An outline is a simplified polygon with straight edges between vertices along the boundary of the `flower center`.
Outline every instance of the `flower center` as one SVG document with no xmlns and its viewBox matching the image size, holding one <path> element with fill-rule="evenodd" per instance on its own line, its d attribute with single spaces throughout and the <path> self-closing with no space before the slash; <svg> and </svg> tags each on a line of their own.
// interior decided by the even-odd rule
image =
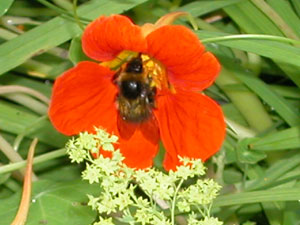
<svg viewBox="0 0 300 225">
<path fill-rule="evenodd" d="M 112 69 L 118 70 L 114 78 L 114 82 L 117 86 L 119 90 L 116 100 L 118 110 L 122 119 L 129 122 L 138 123 L 145 121 L 152 115 L 152 111 L 156 106 L 155 104 L 156 90 L 172 90 L 172 87 L 168 81 L 165 68 L 159 61 L 145 54 L 137 53 L 128 51 L 124 51 L 119 54 L 117 58 L 109 62 L 102 63 L 102 65 L 108 66 Z"/>
<path fill-rule="evenodd" d="M 116 58 L 110 61 L 101 63 L 101 65 L 106 66 L 114 70 L 124 71 L 128 73 L 142 73 L 142 76 L 146 78 L 151 81 L 150 84 L 151 87 L 155 87 L 160 90 L 165 89 L 169 89 L 173 94 L 175 91 L 174 87 L 169 83 L 167 75 L 166 70 L 163 64 L 154 58 L 147 55 L 148 54 L 143 54 L 126 50 L 121 52 Z M 130 69 L 126 69 L 127 66 Z"/>
<path fill-rule="evenodd" d="M 150 81 L 151 79 L 151 86 L 154 86 L 160 90 L 164 88 L 169 88 L 170 85 L 169 84 L 166 73 L 165 67 L 157 60 L 145 54 L 142 54 L 141 56 L 143 63 L 143 67 L 145 71 L 145 76 L 147 76 Z"/>
</svg>

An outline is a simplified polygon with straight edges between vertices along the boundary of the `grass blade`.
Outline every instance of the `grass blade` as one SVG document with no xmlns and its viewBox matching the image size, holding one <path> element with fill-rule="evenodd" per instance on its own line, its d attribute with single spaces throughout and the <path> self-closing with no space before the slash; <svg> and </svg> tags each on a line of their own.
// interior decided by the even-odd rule
<svg viewBox="0 0 300 225">
<path fill-rule="evenodd" d="M 80 33 L 81 31 L 77 24 L 60 17 L 57 17 L 21 35 L 5 43 L 0 46 L 0 75 L 19 65 L 36 54 L 52 48 L 61 44 L 69 40 Z M 93 19 L 103 14 L 108 15 L 115 13 L 120 13 L 146 1 L 147 0 L 136 0 L 120 2 L 105 0 L 101 1 L 92 1 L 88 4 L 79 7 L 78 12 L 79 15 L 83 15 L 89 19 Z"/>
</svg>

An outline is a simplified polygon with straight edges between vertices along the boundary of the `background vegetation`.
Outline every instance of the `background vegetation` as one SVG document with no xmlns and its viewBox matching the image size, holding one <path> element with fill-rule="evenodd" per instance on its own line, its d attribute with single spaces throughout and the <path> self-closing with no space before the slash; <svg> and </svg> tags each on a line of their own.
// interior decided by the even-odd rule
<svg viewBox="0 0 300 225">
<path fill-rule="evenodd" d="M 166 13 L 177 10 L 189 12 L 194 18 L 199 28 L 196 33 L 210 51 L 217 55 L 222 64 L 223 70 L 217 81 L 206 93 L 221 104 L 228 122 L 228 134 L 222 150 L 205 165 L 209 168 L 208 175 L 224 187 L 213 205 L 213 214 L 227 224 L 240 224 L 250 221 L 263 225 L 300 225 L 300 119 L 299 115 L 300 95 L 300 0 L 122 0 L 92 0 L 78 2 L 78 15 L 81 23 L 85 24 L 103 14 L 107 15 L 124 13 L 129 16 L 138 24 L 153 22 Z M 63 147 L 68 138 L 55 131 L 47 117 L 47 110 L 52 84 L 56 77 L 79 61 L 86 58 L 82 52 L 80 42 L 81 29 L 75 21 L 72 2 L 65 0 L 0 0 L 0 6 L 0 150 L 0 225 L 9 225 L 17 212 L 22 186 L 22 170 L 31 139 L 37 137 L 39 141 L 36 151 L 34 164 L 35 179 L 31 206 L 27 224 L 89 224 L 96 218 L 95 212 L 86 206 L 87 199 L 86 194 L 98 193 L 97 187 L 80 180 L 81 167 L 70 164 Z M 182 19 L 176 22 L 190 26 L 188 22 Z M 158 168 L 162 164 L 160 155 L 156 161 Z"/>
</svg>

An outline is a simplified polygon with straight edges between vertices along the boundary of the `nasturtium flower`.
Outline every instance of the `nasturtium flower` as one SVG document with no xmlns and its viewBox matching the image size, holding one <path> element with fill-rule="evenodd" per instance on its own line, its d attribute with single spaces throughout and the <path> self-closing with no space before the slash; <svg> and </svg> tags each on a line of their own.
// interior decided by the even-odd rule
<svg viewBox="0 0 300 225">
<path fill-rule="evenodd" d="M 173 20 L 183 13 L 172 13 L 163 17 L 154 24 L 135 25 L 128 17 L 120 15 L 102 16 L 89 24 L 83 33 L 82 40 L 82 45 L 84 53 L 95 61 L 82 61 L 75 66 L 58 77 L 54 85 L 49 112 L 50 119 L 57 130 L 66 135 L 74 135 L 83 131 L 94 132 L 94 127 L 100 127 L 120 137 L 118 141 L 118 146 L 124 158 L 124 163 L 131 167 L 141 169 L 150 167 L 159 147 L 159 139 L 163 142 L 166 151 L 164 161 L 165 170 L 175 170 L 181 163 L 178 156 L 206 160 L 219 150 L 225 135 L 225 126 L 223 114 L 218 104 L 200 92 L 212 84 L 220 71 L 220 64 L 213 54 L 206 51 L 204 46 L 193 32 L 183 25 L 172 25 Z M 99 151 L 105 155 L 105 151 Z"/>
</svg>

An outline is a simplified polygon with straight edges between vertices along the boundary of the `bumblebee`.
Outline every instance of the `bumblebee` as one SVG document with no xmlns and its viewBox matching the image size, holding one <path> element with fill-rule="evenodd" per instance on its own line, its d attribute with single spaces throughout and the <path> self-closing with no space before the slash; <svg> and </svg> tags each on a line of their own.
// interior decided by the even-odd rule
<svg viewBox="0 0 300 225">
<path fill-rule="evenodd" d="M 140 123 L 146 121 L 152 114 L 152 110 L 155 106 L 155 100 L 156 88 L 150 84 L 152 80 L 143 66 L 143 61 L 140 55 L 133 58 L 126 63 L 117 73 L 115 78 L 115 82 L 119 89 L 119 93 L 116 100 L 119 113 L 122 120 L 129 122 L 136 123 Z"/>
</svg>

